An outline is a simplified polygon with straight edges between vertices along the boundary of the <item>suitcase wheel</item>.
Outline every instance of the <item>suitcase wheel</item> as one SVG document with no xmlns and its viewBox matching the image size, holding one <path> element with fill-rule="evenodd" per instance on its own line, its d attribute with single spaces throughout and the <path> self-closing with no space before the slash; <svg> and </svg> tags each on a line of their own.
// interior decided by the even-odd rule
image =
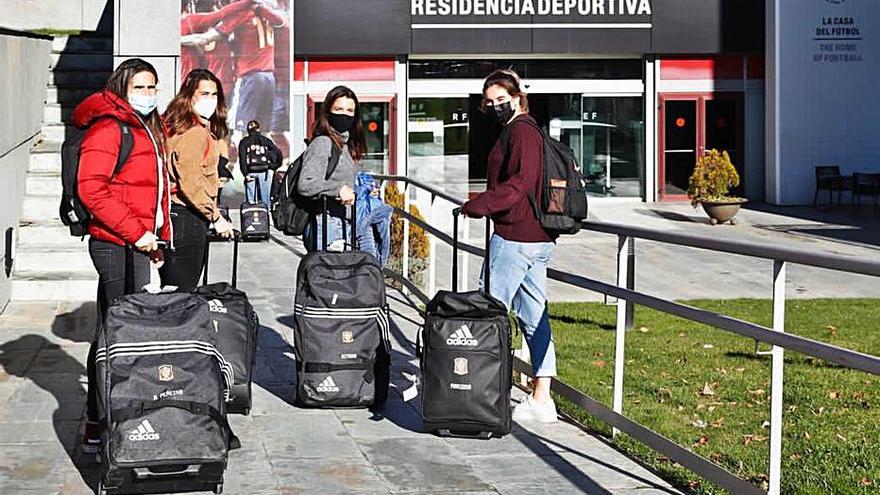
<svg viewBox="0 0 880 495">
<path fill-rule="evenodd" d="M 487 440 L 492 437 L 492 432 L 488 431 L 472 432 L 465 432 L 455 431 L 448 429 L 438 429 L 436 433 L 439 436 L 446 437 L 469 438 Z"/>
<path fill-rule="evenodd" d="M 100 495 L 107 495 L 107 490 L 104 488 L 102 479 L 101 481 L 100 479 L 98 485 L 97 490 L 97 494 Z"/>
<path fill-rule="evenodd" d="M 218 494 L 222 494 L 223 490 L 223 483 L 218 483 L 215 487 L 213 491 L 213 493 Z"/>
</svg>

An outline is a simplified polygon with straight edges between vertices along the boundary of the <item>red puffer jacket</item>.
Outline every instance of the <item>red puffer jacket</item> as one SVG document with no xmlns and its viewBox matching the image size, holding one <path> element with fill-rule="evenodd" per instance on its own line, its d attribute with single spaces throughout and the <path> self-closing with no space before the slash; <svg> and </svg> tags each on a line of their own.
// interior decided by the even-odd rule
<svg viewBox="0 0 880 495">
<path fill-rule="evenodd" d="M 159 161 L 155 147 L 144 125 L 128 102 L 111 92 L 105 90 L 87 97 L 74 111 L 72 121 L 78 127 L 88 129 L 82 141 L 78 177 L 78 192 L 81 200 L 93 217 L 89 224 L 89 233 L 93 238 L 121 245 L 134 244 L 147 232 L 156 232 L 160 173 L 163 186 L 161 199 L 163 223 L 157 235 L 160 239 L 171 240 L 171 231 L 169 193 L 169 176 L 163 160 Z M 127 124 L 132 132 L 134 145 L 130 156 L 118 174 L 113 176 L 121 142 L 120 128 L 114 120 L 101 117 L 112 117 Z"/>
</svg>

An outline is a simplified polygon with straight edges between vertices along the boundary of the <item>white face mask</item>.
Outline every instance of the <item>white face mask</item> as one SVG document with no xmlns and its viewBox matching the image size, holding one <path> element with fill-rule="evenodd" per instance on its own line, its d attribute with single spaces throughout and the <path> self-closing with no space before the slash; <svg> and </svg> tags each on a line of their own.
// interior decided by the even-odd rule
<svg viewBox="0 0 880 495">
<path fill-rule="evenodd" d="M 213 98 L 204 98 L 195 102 L 193 106 L 194 111 L 200 116 L 205 119 L 209 119 L 213 116 L 216 111 L 217 105 L 218 104 L 217 99 Z"/>
<path fill-rule="evenodd" d="M 157 106 L 157 99 L 156 95 L 151 95 L 129 94 L 128 99 L 131 106 L 142 115 L 145 116 L 149 115 Z"/>
</svg>

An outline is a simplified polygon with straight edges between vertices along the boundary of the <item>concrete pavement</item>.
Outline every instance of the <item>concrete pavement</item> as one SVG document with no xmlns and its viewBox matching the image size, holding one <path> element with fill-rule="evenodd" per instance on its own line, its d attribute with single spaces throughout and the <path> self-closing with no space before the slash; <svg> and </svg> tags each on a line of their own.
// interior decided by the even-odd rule
<svg viewBox="0 0 880 495">
<path fill-rule="evenodd" d="M 600 440 L 569 424 L 515 427 L 513 434 L 498 440 L 445 439 L 422 433 L 418 399 L 404 404 L 399 391 L 409 383 L 401 372 L 414 372 L 418 365 L 413 353 L 417 314 L 409 307 L 394 302 L 394 386 L 389 404 L 377 415 L 364 410 L 305 410 L 292 407 L 294 388 L 291 318 L 295 269 L 302 250 L 295 241 L 285 247 L 273 242 L 242 245 L 239 286 L 249 293 L 262 322 L 255 379 L 253 412 L 249 417 L 231 416 L 231 424 L 244 446 L 230 455 L 225 488 L 227 494 L 534 494 L 677 494 L 668 484 Z M 93 302 L 13 302 L 0 317 L 0 467 L 0 494 L 87 494 L 96 486 L 99 465 L 77 452 L 84 411 L 85 359 L 94 326 Z M 211 281 L 227 279 L 231 251 L 228 246 L 212 246 Z"/>
</svg>

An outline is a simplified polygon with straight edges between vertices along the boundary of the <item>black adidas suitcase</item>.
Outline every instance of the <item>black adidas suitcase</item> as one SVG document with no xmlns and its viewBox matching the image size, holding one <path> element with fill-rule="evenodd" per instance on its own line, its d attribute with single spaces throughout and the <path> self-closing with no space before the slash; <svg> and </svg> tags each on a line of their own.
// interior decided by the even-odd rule
<svg viewBox="0 0 880 495">
<path fill-rule="evenodd" d="M 270 216 L 268 206 L 260 200 L 261 196 L 260 182 L 255 179 L 250 179 L 255 181 L 255 197 L 253 203 L 247 196 L 247 189 L 245 186 L 245 200 L 240 206 L 240 224 L 242 240 L 247 241 L 261 241 L 269 239 L 270 235 Z"/>
<path fill-rule="evenodd" d="M 103 328 L 99 331 L 96 357 L 99 409 L 104 426 L 102 437 L 102 476 L 99 487 L 100 494 L 156 493 L 209 490 L 221 493 L 229 449 L 238 448 L 238 441 L 232 433 L 226 420 L 225 400 L 233 377 L 231 368 L 216 348 L 216 340 L 208 306 L 202 298 L 188 293 L 155 294 L 139 293 L 122 297 L 110 307 Z"/>
<path fill-rule="evenodd" d="M 427 305 L 424 329 L 420 347 L 420 364 L 422 376 L 422 414 L 426 430 L 444 436 L 463 436 L 485 438 L 503 436 L 511 432 L 510 396 L 512 371 L 511 332 L 508 311 L 504 304 L 489 294 L 490 273 L 486 262 L 484 291 L 457 292 L 458 219 L 460 208 L 453 211 L 453 258 L 452 269 L 453 291 L 439 291 Z M 486 259 L 489 259 L 490 230 L 487 218 L 486 235 Z"/>
<path fill-rule="evenodd" d="M 356 235 L 352 235 L 353 243 L 349 252 L 327 252 L 327 200 L 324 198 L 322 239 L 324 251 L 315 251 L 308 254 L 301 260 L 298 268 L 295 301 L 294 333 L 297 379 L 296 404 L 305 407 L 367 407 L 383 405 L 387 398 L 390 373 L 390 341 L 388 335 L 388 319 L 383 272 L 376 258 L 371 254 L 356 250 Z M 356 220 L 351 229 L 356 233 Z"/>
<path fill-rule="evenodd" d="M 227 413 L 249 415 L 252 402 L 252 378 L 258 339 L 259 319 L 245 292 L 237 289 L 238 243 L 240 233 L 235 230 L 233 240 L 232 283 L 220 282 L 208 284 L 208 259 L 209 251 L 206 247 L 203 285 L 195 289 L 194 293 L 206 299 L 217 331 L 217 347 L 226 360 L 233 366 L 234 380 L 227 405 Z M 209 236 L 207 246 L 214 242 L 220 242 L 225 239 Z"/>
</svg>

